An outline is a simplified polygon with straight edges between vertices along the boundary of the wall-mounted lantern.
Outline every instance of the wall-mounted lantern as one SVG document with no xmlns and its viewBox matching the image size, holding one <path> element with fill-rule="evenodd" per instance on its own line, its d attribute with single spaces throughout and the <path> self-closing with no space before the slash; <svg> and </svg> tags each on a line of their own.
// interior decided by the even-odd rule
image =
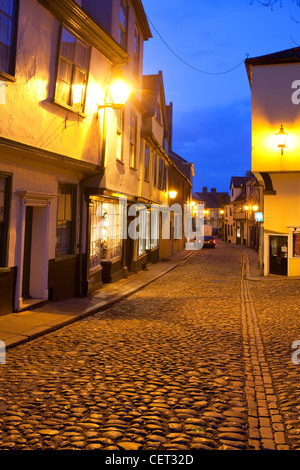
<svg viewBox="0 0 300 470">
<path fill-rule="evenodd" d="M 128 98 L 131 92 L 130 87 L 124 79 L 116 79 L 109 85 L 110 97 L 111 101 L 106 97 L 103 105 L 97 105 L 97 110 L 109 107 L 115 109 L 121 109 L 124 105 Z"/>
<path fill-rule="evenodd" d="M 170 189 L 169 194 L 170 199 L 175 199 L 177 195 L 177 191 L 175 190 L 171 190 Z"/>
<path fill-rule="evenodd" d="M 282 149 L 281 150 L 281 155 L 283 155 L 283 149 L 286 148 L 287 135 L 288 135 L 284 130 L 283 126 L 282 124 L 279 131 L 276 135 L 275 133 L 276 136 L 278 148 Z"/>
</svg>

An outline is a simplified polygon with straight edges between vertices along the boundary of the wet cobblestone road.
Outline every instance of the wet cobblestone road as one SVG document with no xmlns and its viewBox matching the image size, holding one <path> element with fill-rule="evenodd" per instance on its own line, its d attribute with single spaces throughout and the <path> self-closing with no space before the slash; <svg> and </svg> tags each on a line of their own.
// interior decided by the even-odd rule
<svg viewBox="0 0 300 470">
<path fill-rule="evenodd" d="M 299 338 L 299 281 L 246 281 L 243 276 L 245 269 L 245 257 L 239 249 L 219 242 L 216 250 L 201 250 L 179 266 L 143 289 L 109 309 L 6 352 L 6 365 L 0 365 L 0 449 L 155 450 L 300 449 L 300 366 L 292 363 L 291 343 Z"/>
</svg>

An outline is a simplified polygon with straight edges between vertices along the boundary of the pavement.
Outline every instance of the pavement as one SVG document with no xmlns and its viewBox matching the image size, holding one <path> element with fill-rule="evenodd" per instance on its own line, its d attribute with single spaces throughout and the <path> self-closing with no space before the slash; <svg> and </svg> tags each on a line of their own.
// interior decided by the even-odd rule
<svg viewBox="0 0 300 470">
<path fill-rule="evenodd" d="M 173 269 L 193 255 L 194 251 L 188 250 L 184 250 L 173 255 L 167 260 L 152 265 L 136 274 L 133 273 L 127 278 L 111 284 L 106 284 L 100 289 L 96 291 L 90 297 L 79 297 L 57 302 L 46 302 L 19 312 L 15 312 L 0 316 L 0 340 L 4 342 L 6 349 L 11 348 L 51 332 L 102 310 L 109 308 L 115 303 L 141 289 Z"/>
</svg>

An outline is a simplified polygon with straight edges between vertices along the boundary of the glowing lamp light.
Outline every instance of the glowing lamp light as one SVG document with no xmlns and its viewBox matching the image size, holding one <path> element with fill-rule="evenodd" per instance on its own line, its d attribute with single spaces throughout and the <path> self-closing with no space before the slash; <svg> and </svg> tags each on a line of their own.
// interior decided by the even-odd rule
<svg viewBox="0 0 300 470">
<path fill-rule="evenodd" d="M 220 214 L 224 214 L 224 210 L 220 210 Z"/>
<path fill-rule="evenodd" d="M 131 92 L 131 90 L 129 86 L 126 81 L 122 79 L 120 79 L 113 81 L 109 86 L 110 94 L 111 98 L 111 102 L 107 101 L 102 105 L 97 105 L 99 111 L 100 108 L 101 109 L 109 107 L 111 108 L 118 109 L 122 108 L 127 100 Z"/>
<path fill-rule="evenodd" d="M 244 208 L 245 211 L 248 211 L 249 210 L 249 206 L 247 205 L 245 205 Z"/>
<path fill-rule="evenodd" d="M 127 83 L 123 80 L 115 80 L 109 87 L 113 103 L 114 104 L 124 105 L 128 98 L 131 91 L 130 88 Z"/>
<path fill-rule="evenodd" d="M 170 199 L 175 199 L 177 195 L 177 191 L 173 190 L 171 190 L 170 189 L 169 194 Z"/>
<path fill-rule="evenodd" d="M 281 150 L 281 155 L 283 155 L 283 149 L 286 148 L 287 135 L 288 135 L 284 130 L 283 126 L 282 124 L 279 131 L 276 135 L 275 133 L 276 136 L 278 148 L 282 149 Z"/>
<path fill-rule="evenodd" d="M 258 211 L 258 205 L 254 205 L 253 204 L 252 209 L 254 212 Z"/>
</svg>

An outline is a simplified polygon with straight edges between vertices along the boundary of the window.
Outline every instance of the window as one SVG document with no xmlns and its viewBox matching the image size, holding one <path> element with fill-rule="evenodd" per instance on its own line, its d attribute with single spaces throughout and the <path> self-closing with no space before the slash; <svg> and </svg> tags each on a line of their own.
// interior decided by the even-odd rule
<svg viewBox="0 0 300 470">
<path fill-rule="evenodd" d="M 293 232 L 293 257 L 300 257 L 300 233 L 295 232 L 294 234 Z"/>
<path fill-rule="evenodd" d="M 139 225 L 138 246 L 138 256 L 140 256 L 146 253 L 146 246 L 148 230 L 148 211 L 145 209 L 139 211 Z"/>
<path fill-rule="evenodd" d="M 117 111 L 116 109 L 117 117 L 117 132 L 116 151 L 116 158 L 121 161 L 123 161 L 123 150 L 122 152 L 123 146 L 123 131 L 124 113 L 123 109 L 118 109 Z"/>
<path fill-rule="evenodd" d="M 68 30 L 62 26 L 58 64 L 58 68 L 55 95 L 55 101 L 61 104 L 74 108 L 80 112 L 84 111 L 87 83 L 90 55 L 90 47 L 81 41 Z"/>
<path fill-rule="evenodd" d="M 0 267 L 5 267 L 7 262 L 7 247 L 8 237 L 9 215 L 9 202 L 11 181 L 11 177 L 6 175 L 0 175 Z"/>
<path fill-rule="evenodd" d="M 159 159 L 158 179 L 158 188 L 164 191 L 166 190 L 166 168 L 165 163 L 163 159 Z"/>
<path fill-rule="evenodd" d="M 120 5 L 119 26 L 119 42 L 120 46 L 124 48 L 126 51 L 127 47 L 127 4 L 125 0 L 120 0 Z"/>
<path fill-rule="evenodd" d="M 131 113 L 130 122 L 130 167 L 135 169 L 136 167 L 136 144 L 137 128 L 136 130 L 137 125 L 136 120 L 136 116 L 132 114 Z"/>
<path fill-rule="evenodd" d="M 144 165 L 144 179 L 147 181 L 149 181 L 149 165 L 150 153 L 150 149 L 149 145 L 145 145 Z"/>
<path fill-rule="evenodd" d="M 59 185 L 58 192 L 57 224 L 56 235 L 56 256 L 59 256 L 74 253 L 75 237 L 75 204 L 76 186 L 72 185 Z"/>
<path fill-rule="evenodd" d="M 123 206 L 116 203 L 109 203 L 97 200 L 94 200 L 90 205 L 90 270 L 92 271 L 96 269 L 101 265 L 101 261 L 109 261 L 122 255 L 122 241 L 123 213 L 124 209 Z"/>
<path fill-rule="evenodd" d="M 154 153 L 153 170 L 153 185 L 157 186 L 157 155 L 158 154 Z"/>
<path fill-rule="evenodd" d="M 133 71 L 134 73 L 138 78 L 139 74 L 139 70 L 140 50 L 140 37 L 139 32 L 137 26 L 135 26 L 134 45 L 134 50 L 133 67 Z"/>
<path fill-rule="evenodd" d="M 0 71 L 10 75 L 14 75 L 15 71 L 15 55 L 17 15 L 17 0 L 2 0 L 0 3 Z"/>
</svg>

